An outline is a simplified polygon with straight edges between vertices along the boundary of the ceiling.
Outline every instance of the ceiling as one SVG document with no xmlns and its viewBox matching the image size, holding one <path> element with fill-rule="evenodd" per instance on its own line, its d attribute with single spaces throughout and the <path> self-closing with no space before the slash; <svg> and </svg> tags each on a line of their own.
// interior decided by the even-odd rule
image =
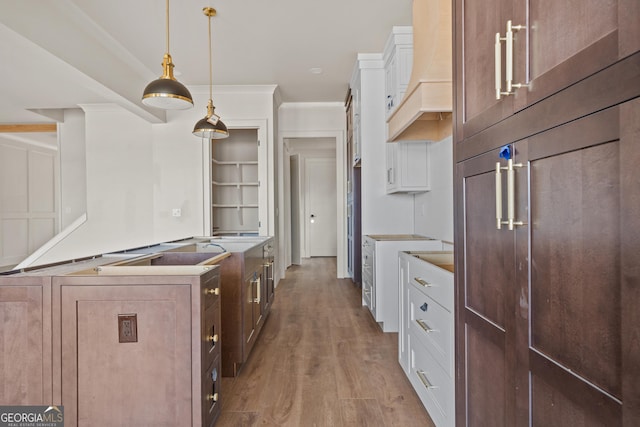
<svg viewBox="0 0 640 427">
<path fill-rule="evenodd" d="M 211 6 L 217 10 L 217 16 L 212 18 L 213 46 L 213 85 L 242 85 L 277 84 L 282 102 L 343 102 L 357 54 L 381 52 L 393 25 L 411 25 L 412 0 L 329 0 L 319 1 L 285 0 L 173 0 L 170 4 L 170 48 L 178 81 L 188 86 L 209 85 L 207 17 L 202 13 L 202 7 Z M 35 123 L 60 120 L 59 110 L 91 103 L 116 102 L 154 122 L 164 121 L 164 112 L 141 105 L 140 98 L 146 84 L 162 75 L 161 62 L 166 49 L 165 0 L 54 0 L 45 2 L 36 0 L 0 0 L 0 123 Z M 320 73 L 313 73 L 311 69 L 321 69 Z"/>
</svg>

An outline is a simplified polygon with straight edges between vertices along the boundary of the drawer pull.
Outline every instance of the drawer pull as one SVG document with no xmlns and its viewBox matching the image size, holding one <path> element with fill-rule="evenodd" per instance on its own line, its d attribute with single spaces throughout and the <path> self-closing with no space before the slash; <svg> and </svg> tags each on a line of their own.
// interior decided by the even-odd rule
<svg viewBox="0 0 640 427">
<path fill-rule="evenodd" d="M 418 277 L 415 277 L 414 280 L 418 283 L 424 287 L 432 287 L 433 285 L 425 280 Z"/>
<path fill-rule="evenodd" d="M 206 341 L 209 342 L 217 343 L 219 339 L 218 333 L 213 335 L 209 335 L 206 337 Z"/>
<path fill-rule="evenodd" d="M 418 377 L 426 388 L 429 389 L 434 389 L 438 388 L 438 387 L 432 384 L 427 377 L 425 372 L 421 370 L 417 370 L 416 373 Z"/>
<path fill-rule="evenodd" d="M 220 294 L 220 290 L 218 286 L 217 288 L 211 289 L 205 289 L 205 295 L 218 295 Z"/>
<path fill-rule="evenodd" d="M 218 393 L 215 393 L 211 394 L 207 394 L 206 399 L 207 401 L 211 401 L 216 402 L 218 401 Z"/>
<path fill-rule="evenodd" d="M 415 319 L 416 323 L 427 333 L 436 332 L 437 330 L 430 327 L 424 320 L 420 319 Z"/>
</svg>

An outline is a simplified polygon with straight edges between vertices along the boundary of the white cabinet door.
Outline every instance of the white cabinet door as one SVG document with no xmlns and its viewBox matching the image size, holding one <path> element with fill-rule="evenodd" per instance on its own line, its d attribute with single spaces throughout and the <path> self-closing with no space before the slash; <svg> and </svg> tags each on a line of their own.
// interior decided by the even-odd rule
<svg viewBox="0 0 640 427">
<path fill-rule="evenodd" d="M 387 143 L 386 189 L 387 193 L 408 192 L 422 192 L 429 191 L 429 158 L 428 153 L 429 149 L 427 141 L 422 141 L 410 142 L 402 141 L 397 143 Z"/>
<path fill-rule="evenodd" d="M 413 32 L 411 26 L 397 26 L 392 29 L 391 34 L 387 40 L 383 56 L 385 64 L 385 113 L 387 119 L 400 103 L 403 97 L 409 82 L 411 75 L 411 70 L 413 62 Z"/>
</svg>

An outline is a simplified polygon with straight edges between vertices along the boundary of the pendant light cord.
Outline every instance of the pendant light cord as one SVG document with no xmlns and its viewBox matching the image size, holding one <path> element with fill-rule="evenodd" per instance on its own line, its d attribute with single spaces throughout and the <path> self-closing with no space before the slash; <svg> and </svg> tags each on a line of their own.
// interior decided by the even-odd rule
<svg viewBox="0 0 640 427">
<path fill-rule="evenodd" d="M 169 0 L 166 0 L 166 44 L 167 48 L 166 53 L 168 53 L 170 52 L 169 47 Z"/>
<path fill-rule="evenodd" d="M 209 15 L 208 18 L 208 32 L 209 54 L 209 95 L 210 95 L 209 99 L 212 99 L 212 43 L 211 22 L 211 15 Z"/>
</svg>

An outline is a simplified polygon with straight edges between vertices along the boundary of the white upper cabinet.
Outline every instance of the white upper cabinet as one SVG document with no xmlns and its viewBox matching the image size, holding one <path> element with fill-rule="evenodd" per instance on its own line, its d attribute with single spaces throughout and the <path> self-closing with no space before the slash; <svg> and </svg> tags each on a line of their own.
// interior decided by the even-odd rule
<svg viewBox="0 0 640 427">
<path fill-rule="evenodd" d="M 424 141 L 418 142 L 410 142 L 402 141 L 395 143 L 386 143 L 387 154 L 386 177 L 386 193 L 411 192 L 424 192 L 430 190 L 429 181 L 429 177 L 428 142 Z"/>
<path fill-rule="evenodd" d="M 385 113 L 387 119 L 401 101 L 406 91 L 411 76 L 411 72 L 413 61 L 413 31 L 411 26 L 394 26 L 386 43 L 383 55 L 385 70 Z"/>
</svg>

